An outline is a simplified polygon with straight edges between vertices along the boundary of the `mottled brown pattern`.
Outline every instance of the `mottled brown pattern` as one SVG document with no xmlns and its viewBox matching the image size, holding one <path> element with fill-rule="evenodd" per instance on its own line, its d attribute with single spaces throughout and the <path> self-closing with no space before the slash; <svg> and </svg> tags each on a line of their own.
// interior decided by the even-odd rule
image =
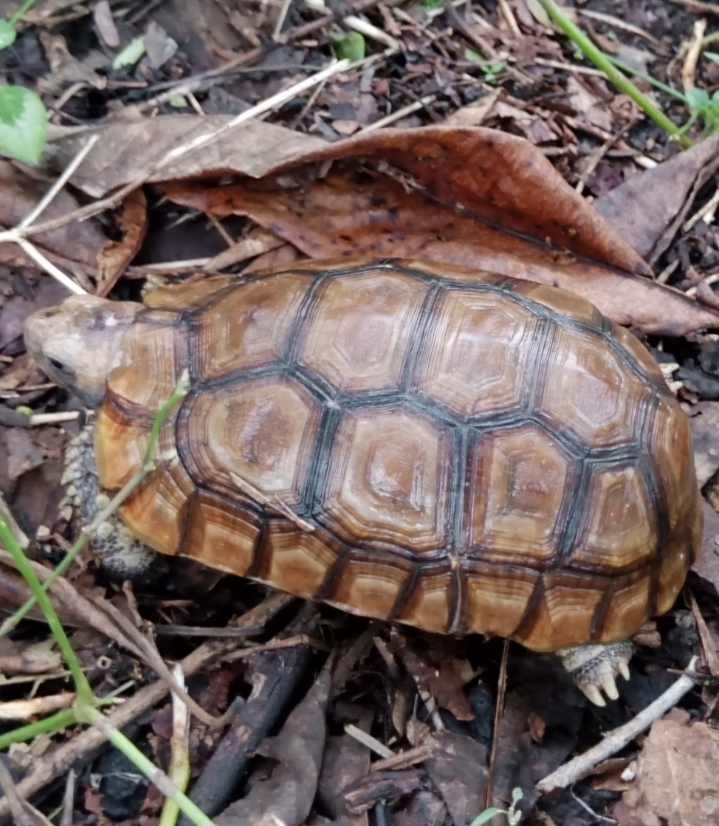
<svg viewBox="0 0 719 826">
<path fill-rule="evenodd" d="M 363 262 L 305 263 L 236 282 L 225 277 L 157 291 L 124 342 L 134 364 L 112 374 L 96 432 L 101 483 L 116 490 L 138 469 L 154 411 L 185 367 L 190 370 L 191 392 L 163 428 L 156 470 L 122 509 L 122 517 L 134 532 L 162 553 L 181 555 L 364 615 L 394 619 L 437 632 L 497 634 L 538 650 L 619 639 L 634 631 L 649 615 L 669 609 L 699 548 L 701 517 L 689 426 L 649 353 L 628 331 L 616 327 L 585 300 L 553 288 L 455 267 L 405 261 Z"/>
</svg>

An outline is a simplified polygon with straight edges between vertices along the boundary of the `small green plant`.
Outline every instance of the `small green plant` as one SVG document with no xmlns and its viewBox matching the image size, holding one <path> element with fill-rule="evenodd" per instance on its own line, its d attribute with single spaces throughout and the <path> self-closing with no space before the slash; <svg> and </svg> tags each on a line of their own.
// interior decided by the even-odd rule
<svg viewBox="0 0 719 826">
<path fill-rule="evenodd" d="M 39 160 L 45 141 L 47 125 L 47 111 L 40 97 L 33 91 L 22 86 L 0 85 L 0 151 L 9 156 L 28 163 L 36 164 Z M 0 50 L 7 48 L 13 44 L 16 38 L 16 26 L 21 17 L 34 5 L 35 0 L 27 0 L 9 20 L 0 20 Z"/>
<path fill-rule="evenodd" d="M 504 63 L 495 61 L 490 61 L 486 60 L 478 53 L 468 47 L 465 51 L 465 58 L 477 63 L 484 76 L 485 81 L 490 84 L 495 84 L 504 67 Z"/>
<path fill-rule="evenodd" d="M 353 31 L 336 36 L 333 43 L 334 51 L 337 59 L 347 59 L 354 62 L 364 59 L 366 52 L 366 45 L 364 36 L 358 32 Z"/>
<path fill-rule="evenodd" d="M 705 90 L 694 87 L 685 93 L 686 100 L 691 112 L 691 116 L 687 122 L 682 128 L 682 133 L 686 132 L 698 118 L 702 117 L 704 124 L 704 136 L 710 135 L 719 130 L 719 89 L 710 96 Z"/>
<path fill-rule="evenodd" d="M 515 787 L 512 791 L 512 801 L 508 810 L 504 810 L 497 807 L 491 807 L 486 809 L 482 812 L 471 822 L 470 826 L 482 826 L 487 823 L 496 816 L 502 814 L 506 816 L 509 826 L 516 826 L 520 823 L 523 813 L 515 808 L 524 795 L 519 787 Z"/>
<path fill-rule="evenodd" d="M 96 698 L 47 593 L 51 581 L 63 571 L 103 520 L 112 514 L 153 468 L 153 457 L 161 427 L 169 412 L 187 394 L 188 378 L 184 375 L 169 398 L 160 406 L 150 432 L 144 461 L 140 469 L 116 496 L 107 508 L 89 525 L 50 579 L 43 585 L 4 520 L 0 516 L 0 542 L 10 553 L 18 570 L 28 583 L 33 596 L 14 616 L 15 621 L 35 603 L 39 605 L 71 673 L 75 688 L 75 698 L 72 707 L 11 731 L 0 734 L 0 749 L 8 748 L 11 744 L 32 739 L 43 733 L 51 733 L 72 725 L 83 724 L 91 725 L 101 730 L 108 740 L 130 760 L 197 826 L 213 826 L 212 820 L 203 813 L 123 734 L 112 725 L 101 709 L 111 701 Z"/>
</svg>

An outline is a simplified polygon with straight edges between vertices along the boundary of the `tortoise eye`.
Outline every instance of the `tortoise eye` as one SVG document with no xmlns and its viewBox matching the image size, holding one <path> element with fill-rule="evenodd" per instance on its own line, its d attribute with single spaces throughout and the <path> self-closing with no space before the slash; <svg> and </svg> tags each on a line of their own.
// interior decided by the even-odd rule
<svg viewBox="0 0 719 826">
<path fill-rule="evenodd" d="M 67 368 L 63 363 L 55 359 L 50 359 L 49 362 L 52 368 L 60 372 L 65 372 Z"/>
</svg>

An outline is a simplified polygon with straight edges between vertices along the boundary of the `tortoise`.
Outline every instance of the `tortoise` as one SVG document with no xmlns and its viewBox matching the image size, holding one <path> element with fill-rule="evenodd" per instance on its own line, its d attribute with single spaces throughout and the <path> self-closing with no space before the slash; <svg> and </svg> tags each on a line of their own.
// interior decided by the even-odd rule
<svg viewBox="0 0 719 826">
<path fill-rule="evenodd" d="M 701 546 L 702 513 L 688 422 L 651 354 L 632 333 L 608 320 L 591 303 L 558 288 L 443 263 L 400 260 L 306 261 L 243 278 L 222 275 L 157 289 L 142 304 L 76 295 L 27 319 L 26 346 L 50 378 L 99 410 L 92 438 L 85 432 L 70 450 L 70 490 L 86 507 L 86 518 L 132 477 L 142 463 L 153 418 L 184 372 L 189 374 L 189 391 L 162 426 L 155 469 L 118 511 L 123 528 L 108 524 L 93 543 L 99 553 L 133 548 L 141 566 L 146 546 L 164 555 L 180 555 L 346 611 L 452 635 L 480 634 L 509 638 L 536 652 L 557 652 L 587 698 L 600 705 L 618 696 L 615 678 L 629 675 L 630 637 L 648 618 L 670 609 Z"/>
</svg>

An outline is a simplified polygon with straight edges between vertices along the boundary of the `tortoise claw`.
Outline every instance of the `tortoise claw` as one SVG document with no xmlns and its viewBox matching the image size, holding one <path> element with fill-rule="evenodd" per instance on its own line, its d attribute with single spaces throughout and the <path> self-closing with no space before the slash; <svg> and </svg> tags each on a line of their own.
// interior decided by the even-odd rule
<svg viewBox="0 0 719 826">
<path fill-rule="evenodd" d="M 599 645 L 593 644 L 557 651 L 567 671 L 571 674 L 576 685 L 593 704 L 600 706 L 607 705 L 602 692 L 610 699 L 615 701 L 619 696 L 616 681 L 618 674 L 629 680 L 630 674 L 628 664 L 632 654 L 632 646 L 628 639 L 608 645 Z"/>
</svg>

